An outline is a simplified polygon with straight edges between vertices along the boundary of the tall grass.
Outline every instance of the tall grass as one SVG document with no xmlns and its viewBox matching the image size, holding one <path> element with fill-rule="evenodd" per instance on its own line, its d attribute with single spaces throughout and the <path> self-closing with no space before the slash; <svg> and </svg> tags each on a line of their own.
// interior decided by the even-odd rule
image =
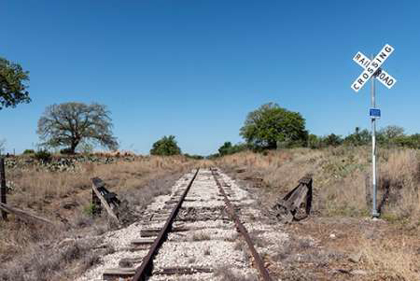
<svg viewBox="0 0 420 281">
<path fill-rule="evenodd" d="M 247 172 L 242 177 L 255 178 L 262 178 L 267 195 L 267 199 L 271 203 L 296 185 L 298 180 L 306 174 L 312 174 L 314 181 L 314 209 L 324 215 L 333 216 L 337 215 L 358 216 L 368 214 L 371 208 L 369 202 L 371 186 L 369 179 L 371 172 L 370 147 L 342 147 L 314 150 L 301 148 L 267 152 L 266 155 L 247 152 L 226 156 L 217 160 L 218 165 L 230 170 L 243 169 Z M 386 149 L 379 150 L 378 157 L 378 195 L 380 200 L 389 187 L 389 196 L 382 211 L 385 217 L 391 217 L 397 219 L 418 219 L 420 204 L 420 151 L 411 149 Z"/>
</svg>

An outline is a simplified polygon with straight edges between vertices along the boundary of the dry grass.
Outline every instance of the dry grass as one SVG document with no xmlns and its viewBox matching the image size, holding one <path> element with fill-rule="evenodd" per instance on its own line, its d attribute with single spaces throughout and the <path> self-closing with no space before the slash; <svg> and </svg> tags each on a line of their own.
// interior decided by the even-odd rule
<svg viewBox="0 0 420 281">
<path fill-rule="evenodd" d="M 129 222 L 138 217 L 145 205 L 149 204 L 155 196 L 170 191 L 170 187 L 179 176 L 194 166 L 196 162 L 182 157 L 139 157 L 136 161 L 130 162 L 119 161 L 111 164 L 79 163 L 76 171 L 60 172 L 50 172 L 35 166 L 24 170 L 7 170 L 7 178 L 13 188 L 8 195 L 8 203 L 19 208 L 33 210 L 38 214 L 56 222 L 60 226 L 48 227 L 23 223 L 17 218 L 11 215 L 8 222 L 0 221 L 0 262 L 5 265 L 0 268 L 0 280 L 72 280 L 86 267 L 97 259 L 97 251 L 91 251 L 96 242 L 84 243 L 74 242 L 64 247 L 58 243 L 68 238 L 79 237 L 101 234 L 109 230 L 110 226 L 105 215 L 94 220 L 89 213 L 89 208 L 91 197 L 91 177 L 100 177 L 108 186 L 110 190 L 117 193 L 120 199 L 126 201 L 128 206 L 123 219 Z M 126 218 L 126 213 L 130 213 L 131 218 Z"/>
<path fill-rule="evenodd" d="M 336 217 L 332 221 L 349 217 L 368 217 L 371 211 L 370 198 L 370 183 L 367 179 L 371 172 L 370 147 L 340 147 L 321 150 L 294 149 L 270 152 L 266 155 L 247 152 L 224 157 L 216 161 L 218 165 L 235 177 L 253 183 L 254 187 L 258 187 L 267 207 L 272 206 L 275 201 L 297 185 L 297 181 L 307 173 L 313 174 L 314 186 L 313 213 L 325 218 Z M 387 198 L 382 209 L 382 218 L 388 221 L 380 232 L 376 229 L 378 236 L 374 238 L 368 238 L 354 234 L 353 240 L 345 242 L 343 248 L 354 246 L 353 251 L 362 252 L 363 258 L 361 266 L 368 272 L 368 276 L 354 278 L 362 280 L 420 280 L 419 262 L 418 231 L 420 224 L 420 151 L 408 149 L 385 149 L 378 152 L 379 171 L 378 194 L 379 201 L 388 192 Z M 323 252 L 315 247 L 308 249 L 306 243 L 297 240 L 296 244 L 290 245 L 285 244 L 285 249 L 279 249 L 279 256 L 272 258 L 282 260 L 281 264 L 287 266 L 286 259 L 291 263 L 293 268 L 300 268 L 289 258 L 296 256 L 288 254 L 295 252 L 300 254 L 300 262 L 312 264 L 316 261 L 320 265 L 316 268 L 324 268 L 323 264 L 334 263 L 343 258 L 339 252 Z M 314 226 L 315 236 L 318 228 L 325 227 L 327 232 L 322 241 L 328 245 L 332 240 L 329 236 L 332 230 L 341 227 L 344 234 L 350 230 L 344 225 L 332 223 L 320 226 Z M 290 275 L 297 274 L 290 280 L 305 280 L 298 271 L 290 271 Z M 363 226 L 356 224 L 353 228 L 363 230 Z M 304 274 L 318 274 L 316 269 Z M 308 278 L 313 281 L 318 278 Z"/>
<path fill-rule="evenodd" d="M 363 261 L 373 274 L 377 276 L 383 275 L 388 277 L 388 280 L 420 280 L 420 261 L 415 253 L 419 249 L 411 247 L 411 248 L 407 249 L 404 239 L 398 240 L 382 241 L 384 240 L 378 241 L 366 239 L 362 239 L 359 241 Z"/>
<path fill-rule="evenodd" d="M 297 185 L 297 181 L 307 173 L 312 174 L 314 179 L 314 211 L 331 216 L 339 215 L 352 216 L 368 215 L 371 208 L 367 201 L 371 187 L 366 188 L 366 179 L 371 170 L 369 147 L 352 148 L 348 147 L 338 147 L 324 150 L 296 149 L 270 152 L 266 155 L 247 152 L 231 155 L 219 159 L 217 164 L 227 170 L 234 171 L 242 168 L 246 172 L 235 175 L 243 179 L 256 179 L 261 178 L 264 184 L 264 190 L 271 205 L 277 197 L 283 195 Z M 389 198 L 383 212 L 385 216 L 401 219 L 405 218 L 416 219 L 420 209 L 420 152 L 415 150 L 385 150 L 379 151 L 379 200 L 385 192 L 388 185 L 390 189 Z"/>
</svg>

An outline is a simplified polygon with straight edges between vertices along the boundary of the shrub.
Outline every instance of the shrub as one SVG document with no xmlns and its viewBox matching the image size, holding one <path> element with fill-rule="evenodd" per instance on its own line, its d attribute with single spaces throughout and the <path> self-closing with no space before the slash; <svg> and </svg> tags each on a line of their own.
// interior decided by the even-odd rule
<svg viewBox="0 0 420 281">
<path fill-rule="evenodd" d="M 24 155 L 33 154 L 35 154 L 35 151 L 32 149 L 25 149 L 23 152 Z"/>
<path fill-rule="evenodd" d="M 332 133 L 333 134 L 327 135 L 329 136 L 324 137 L 323 141 L 326 147 L 327 146 L 333 146 L 335 147 L 340 145 L 343 141 L 341 137 Z"/>
<path fill-rule="evenodd" d="M 36 159 L 44 163 L 49 162 L 51 161 L 52 155 L 49 151 L 45 150 L 38 150 L 34 155 L 35 159 Z"/>
<path fill-rule="evenodd" d="M 69 155 L 73 154 L 75 153 L 71 150 L 73 149 L 67 148 L 62 149 L 60 150 L 60 154 Z"/>
<path fill-rule="evenodd" d="M 99 211 L 100 208 L 94 204 L 90 203 L 91 204 L 86 205 L 83 210 L 84 213 L 89 216 L 92 216 Z"/>
<path fill-rule="evenodd" d="M 248 148 L 246 144 L 240 144 L 232 145 L 232 143 L 230 142 L 225 142 L 218 150 L 220 156 L 228 155 L 247 150 L 247 148 Z"/>
<path fill-rule="evenodd" d="M 196 155 L 184 154 L 184 156 L 191 159 L 200 160 L 204 159 L 204 157 L 200 155 Z"/>
<path fill-rule="evenodd" d="M 159 155 L 164 156 L 177 155 L 181 154 L 181 150 L 177 144 L 176 139 L 175 141 L 175 136 L 171 135 L 169 137 L 165 136 L 161 139 L 155 142 L 150 152 L 151 155 Z"/>
</svg>

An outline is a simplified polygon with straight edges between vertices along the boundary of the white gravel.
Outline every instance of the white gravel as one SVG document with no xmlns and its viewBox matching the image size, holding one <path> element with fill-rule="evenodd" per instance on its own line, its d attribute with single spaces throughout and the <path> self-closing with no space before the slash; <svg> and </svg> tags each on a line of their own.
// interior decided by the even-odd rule
<svg viewBox="0 0 420 281">
<path fill-rule="evenodd" d="M 139 256 L 144 257 L 148 251 L 144 250 L 132 252 L 127 250 L 130 246 L 131 241 L 140 238 L 140 233 L 141 229 L 162 226 L 164 222 L 152 222 L 146 226 L 141 224 L 140 222 L 136 222 L 122 229 L 108 232 L 100 236 L 104 244 L 108 245 L 113 248 L 114 248 L 115 252 L 104 256 L 100 258 L 100 263 L 86 271 L 83 275 L 75 280 L 80 281 L 102 280 L 102 273 L 108 268 L 115 268 L 119 267 L 119 261 L 123 258 L 131 258 Z M 192 178 L 193 174 L 192 172 L 183 176 L 174 184 L 171 195 L 163 195 L 156 197 L 152 203 L 146 209 L 145 214 L 152 213 L 162 209 L 165 204 L 177 191 L 186 187 L 188 180 Z"/>
<path fill-rule="evenodd" d="M 243 239 L 238 233 L 233 222 L 222 218 L 227 216 L 221 213 L 224 207 L 224 202 L 210 170 L 202 169 L 198 174 L 182 206 L 183 209 L 193 208 L 197 212 L 207 212 L 202 214 L 207 216 L 213 212 L 215 218 L 210 220 L 190 222 L 176 222 L 176 225 L 188 228 L 189 231 L 173 232 L 168 235 L 168 239 L 162 246 L 154 260 L 155 270 L 178 266 L 193 267 L 204 267 L 213 269 L 216 273 L 201 273 L 185 276 L 152 276 L 151 280 L 221 280 L 229 275 L 223 276 L 224 272 L 238 276 L 237 281 L 246 276 L 247 280 L 258 280 L 258 271 L 252 267 Z M 288 240 L 288 236 L 277 226 L 264 223 L 263 216 L 251 194 L 242 188 L 233 180 L 225 174 L 219 172 L 221 182 L 233 205 L 240 210 L 238 215 L 252 237 L 264 242 L 256 245 L 257 251 L 263 253 L 273 253 L 278 245 Z M 147 251 L 128 252 L 127 250 L 132 240 L 140 238 L 140 229 L 160 227 L 165 223 L 161 221 L 152 221 L 147 224 L 135 223 L 123 229 L 107 233 L 102 237 L 104 241 L 115 248 L 116 252 L 101 258 L 101 264 L 97 265 L 89 270 L 77 280 L 82 281 L 100 280 L 105 269 L 118 267 L 118 262 L 123 258 L 147 255 Z M 163 208 L 167 202 L 178 198 L 187 185 L 193 175 L 192 171 L 176 182 L 172 189 L 171 195 L 158 196 L 145 212 L 145 217 L 160 211 L 165 215 L 169 215 L 170 211 Z"/>
</svg>

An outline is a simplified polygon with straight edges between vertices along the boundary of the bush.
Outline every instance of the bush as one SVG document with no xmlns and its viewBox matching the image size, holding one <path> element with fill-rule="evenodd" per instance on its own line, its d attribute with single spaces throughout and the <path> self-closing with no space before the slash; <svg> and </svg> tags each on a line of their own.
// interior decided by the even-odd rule
<svg viewBox="0 0 420 281">
<path fill-rule="evenodd" d="M 362 130 L 361 131 L 359 127 L 355 127 L 355 132 L 351 134 L 346 137 L 345 138 L 343 142 L 344 144 L 352 146 L 360 146 L 367 145 L 369 144 L 371 140 L 371 136 L 370 132 L 366 129 Z"/>
<path fill-rule="evenodd" d="M 218 150 L 220 156 L 228 155 L 236 153 L 247 150 L 248 148 L 246 144 L 240 144 L 232 145 L 232 143 L 230 142 L 225 142 Z"/>
<path fill-rule="evenodd" d="M 69 155 L 74 154 L 74 153 L 71 148 L 65 148 L 60 150 L 60 154 Z"/>
<path fill-rule="evenodd" d="M 341 145 L 343 141 L 341 137 L 341 136 L 336 135 L 332 133 L 332 134 L 329 135 L 323 138 L 323 142 L 325 145 L 326 146 L 333 146 L 335 147 Z"/>
<path fill-rule="evenodd" d="M 90 203 L 91 204 L 86 205 L 83 210 L 84 213 L 89 216 L 92 216 L 99 211 L 100 207 L 99 207 L 94 204 Z"/>
<path fill-rule="evenodd" d="M 175 141 L 175 136 L 171 135 L 169 137 L 165 136 L 161 139 L 155 142 L 150 152 L 151 155 L 157 155 L 164 156 L 177 155 L 181 154 L 181 150 L 177 144 L 176 139 Z"/>
<path fill-rule="evenodd" d="M 196 155 L 184 154 L 185 157 L 196 160 L 200 160 L 204 159 L 204 157 L 200 155 Z"/>
<path fill-rule="evenodd" d="M 33 154 L 35 154 L 35 151 L 32 149 L 25 149 L 23 152 L 24 155 Z"/>
<path fill-rule="evenodd" d="M 49 151 L 45 150 L 38 150 L 34 155 L 35 159 L 36 159 L 44 163 L 49 162 L 51 161 L 52 155 Z"/>
</svg>

